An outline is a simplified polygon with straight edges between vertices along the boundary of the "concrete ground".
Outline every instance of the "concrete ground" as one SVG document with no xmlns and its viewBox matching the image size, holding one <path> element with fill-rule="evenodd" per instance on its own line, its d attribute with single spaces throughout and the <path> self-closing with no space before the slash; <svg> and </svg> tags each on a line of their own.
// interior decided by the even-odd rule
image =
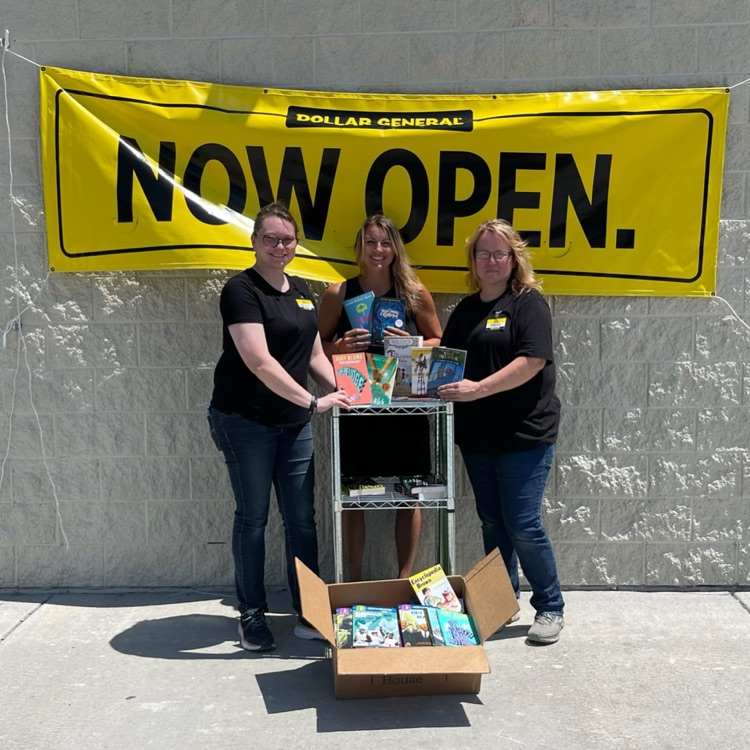
<svg viewBox="0 0 750 750">
<path fill-rule="evenodd" d="M 559 644 L 541 647 L 528 644 L 525 635 L 533 616 L 525 595 L 521 620 L 486 642 L 493 673 L 484 677 L 480 694 L 337 702 L 333 696 L 331 668 L 324 643 L 295 640 L 292 634 L 294 619 L 290 614 L 272 614 L 277 651 L 258 656 L 238 649 L 233 601 L 218 594 L 182 591 L 139 593 L 49 593 L 41 595 L 0 594 L 0 749 L 5 750 L 121 749 L 278 748 L 405 748 L 582 748 L 587 749 L 750 748 L 750 593 L 567 592 L 566 626 Z M 289 613 L 287 592 L 277 592 L 271 600 L 275 612 Z"/>
</svg>

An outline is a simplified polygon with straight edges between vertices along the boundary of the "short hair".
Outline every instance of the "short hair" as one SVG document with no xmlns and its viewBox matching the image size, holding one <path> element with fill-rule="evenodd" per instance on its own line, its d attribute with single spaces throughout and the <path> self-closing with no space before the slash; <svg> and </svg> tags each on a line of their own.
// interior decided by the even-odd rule
<svg viewBox="0 0 750 750">
<path fill-rule="evenodd" d="M 265 205 L 260 210 L 255 218 L 254 233 L 257 235 L 263 223 L 267 218 L 275 217 L 283 220 L 291 224 L 294 228 L 295 238 L 298 233 L 298 226 L 296 221 L 284 203 L 277 201 Z"/>
<path fill-rule="evenodd" d="M 481 223 L 472 236 L 467 239 L 466 246 L 467 282 L 471 291 L 478 291 L 480 286 L 476 270 L 475 248 L 480 238 L 485 234 L 493 234 L 503 239 L 508 246 L 512 258 L 513 266 L 509 282 L 514 296 L 530 289 L 541 291 L 542 284 L 536 277 L 532 267 L 530 255 L 527 249 L 527 243 L 510 223 L 502 219 L 493 219 Z"/>
</svg>

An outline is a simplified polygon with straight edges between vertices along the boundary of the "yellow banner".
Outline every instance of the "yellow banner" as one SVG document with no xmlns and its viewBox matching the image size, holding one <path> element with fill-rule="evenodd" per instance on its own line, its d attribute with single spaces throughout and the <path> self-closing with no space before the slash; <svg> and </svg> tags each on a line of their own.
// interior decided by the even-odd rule
<svg viewBox="0 0 750 750">
<path fill-rule="evenodd" d="M 355 233 L 367 215 L 381 210 L 399 225 L 421 278 L 433 292 L 465 292 L 464 242 L 481 220 L 506 217 L 524 234 L 534 252 L 534 265 L 548 294 L 706 296 L 714 293 L 723 162 L 729 94 L 725 89 L 660 90 L 452 96 L 357 94 L 275 90 L 96 74 L 52 68 L 41 68 L 42 155 L 50 266 L 55 271 L 143 270 L 174 268 L 245 268 L 254 262 L 249 250 L 252 221 L 260 206 L 278 198 L 288 204 L 301 225 L 301 245 L 290 271 L 311 279 L 334 281 L 354 274 L 353 249 Z"/>
</svg>

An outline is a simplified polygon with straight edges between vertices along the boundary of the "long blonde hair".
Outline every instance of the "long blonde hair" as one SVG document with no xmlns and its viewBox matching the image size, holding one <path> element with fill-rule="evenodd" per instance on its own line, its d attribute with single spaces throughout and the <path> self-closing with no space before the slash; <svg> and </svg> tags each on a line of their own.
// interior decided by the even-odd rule
<svg viewBox="0 0 750 750">
<path fill-rule="evenodd" d="M 390 268 L 392 274 L 397 295 L 405 300 L 407 309 L 412 312 L 419 308 L 421 301 L 422 284 L 416 274 L 409 258 L 401 235 L 392 220 L 381 214 L 375 214 L 366 219 L 357 234 L 355 242 L 355 257 L 361 276 L 366 277 L 366 268 L 364 264 L 364 242 L 366 230 L 370 227 L 376 227 L 385 232 L 392 245 L 394 255 Z"/>
<path fill-rule="evenodd" d="M 508 246 L 512 256 L 513 264 L 509 284 L 515 296 L 530 289 L 534 289 L 541 292 L 542 284 L 536 277 L 533 270 L 527 244 L 509 222 L 501 219 L 494 219 L 481 223 L 472 236 L 466 242 L 467 283 L 471 291 L 477 291 L 481 288 L 476 270 L 476 260 L 474 255 L 477 243 L 483 234 L 490 233 L 502 238 Z"/>
</svg>

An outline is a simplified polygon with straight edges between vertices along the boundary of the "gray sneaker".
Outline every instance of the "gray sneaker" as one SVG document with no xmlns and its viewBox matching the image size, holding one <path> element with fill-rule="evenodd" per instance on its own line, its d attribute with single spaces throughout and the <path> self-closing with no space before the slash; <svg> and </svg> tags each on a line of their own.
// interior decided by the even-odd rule
<svg viewBox="0 0 750 750">
<path fill-rule="evenodd" d="M 562 630 L 564 626 L 564 621 L 562 613 L 558 612 L 544 612 L 536 614 L 534 622 L 527 633 L 528 641 L 545 644 L 551 644 L 558 641 Z"/>
</svg>

